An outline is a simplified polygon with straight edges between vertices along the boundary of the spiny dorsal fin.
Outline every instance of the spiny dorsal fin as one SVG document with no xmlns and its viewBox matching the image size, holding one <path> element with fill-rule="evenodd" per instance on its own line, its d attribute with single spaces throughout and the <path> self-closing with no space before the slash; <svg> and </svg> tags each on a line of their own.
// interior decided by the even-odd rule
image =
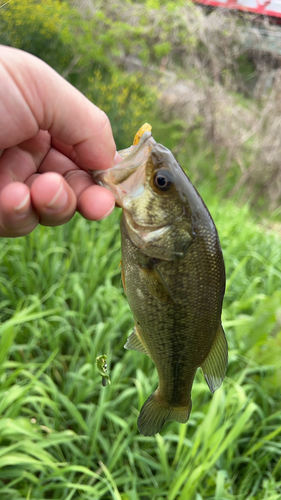
<svg viewBox="0 0 281 500">
<path fill-rule="evenodd" d="M 220 325 L 215 338 L 211 349 L 207 357 L 203 363 L 201 367 L 206 381 L 208 385 L 211 392 L 214 393 L 216 389 L 218 389 L 222 383 L 226 373 L 228 360 L 228 348 L 227 343 L 222 325 Z"/>
<path fill-rule="evenodd" d="M 127 340 L 126 344 L 124 346 L 125 349 L 129 349 L 138 351 L 147 355 L 150 356 L 146 348 L 143 343 L 141 338 L 137 330 L 137 327 L 135 326 L 132 333 Z"/>
</svg>

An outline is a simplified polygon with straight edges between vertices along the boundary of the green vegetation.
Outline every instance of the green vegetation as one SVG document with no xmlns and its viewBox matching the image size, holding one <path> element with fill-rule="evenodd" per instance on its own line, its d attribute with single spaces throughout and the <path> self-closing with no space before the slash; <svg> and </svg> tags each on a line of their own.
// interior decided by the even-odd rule
<svg viewBox="0 0 281 500">
<path fill-rule="evenodd" d="M 87 222 L 77 215 L 68 225 L 58 228 L 39 228 L 26 238 L 1 241 L 0 300 L 1 304 L 0 387 L 0 500 L 39 499 L 170 499 L 279 499 L 281 492 L 281 412 L 280 377 L 281 340 L 280 315 L 281 237 L 253 221 L 247 208 L 238 208 L 230 202 L 222 204 L 206 195 L 205 199 L 216 221 L 224 251 L 227 271 L 227 286 L 223 320 L 230 348 L 228 375 L 223 385 L 212 397 L 199 370 L 193 389 L 193 409 L 188 425 L 169 423 L 157 437 L 145 438 L 139 435 L 136 424 L 139 410 L 147 397 L 157 386 L 157 374 L 151 359 L 136 352 L 124 350 L 123 346 L 133 327 L 133 320 L 121 285 L 120 268 L 119 210 L 104 221 L 96 223 Z M 100 375 L 96 367 L 96 356 L 107 353 L 107 361 L 111 384 L 103 387 Z"/>
<path fill-rule="evenodd" d="M 44 60 L 60 73 L 87 96 L 93 102 L 107 113 L 111 121 L 115 139 L 119 150 L 127 146 L 124 138 L 152 115 L 153 106 L 156 101 L 156 92 L 145 84 L 145 77 L 141 73 L 131 74 L 124 72 L 118 63 L 119 50 L 117 41 L 126 27 L 123 22 L 112 23 L 100 9 L 91 20 L 83 18 L 80 13 L 66 2 L 55 0 L 46 0 L 42 2 L 35 0 L 14 0 L 0 9 L 0 43 L 25 50 Z"/>
<path fill-rule="evenodd" d="M 100 500 L 279 500 L 281 496 L 281 294 L 280 290 L 281 260 L 280 209 L 270 214 L 270 221 L 256 220 L 248 206 L 239 206 L 240 190 L 230 202 L 225 195 L 247 180 L 247 167 L 254 165 L 257 153 L 253 136 L 238 138 L 239 124 L 251 132 L 253 100 L 246 99 L 245 83 L 256 70 L 248 65 L 237 38 L 231 41 L 230 33 L 237 33 L 233 20 L 205 16 L 199 9 L 186 1 L 124 0 L 78 2 L 80 13 L 75 8 L 75 2 L 13 0 L 0 9 L 0 42 L 29 51 L 45 60 L 107 112 L 111 120 L 118 148 L 128 147 L 133 134 L 144 121 L 151 122 L 155 138 L 174 151 L 195 185 L 199 187 L 217 225 L 226 262 L 227 283 L 223 314 L 223 322 L 229 344 L 229 368 L 223 386 L 212 396 L 199 369 L 192 392 L 193 408 L 188 425 L 169 423 L 157 437 L 145 438 L 138 434 L 136 422 L 141 406 L 157 385 L 157 373 L 151 360 L 144 355 L 122 348 L 133 328 L 133 320 L 122 288 L 119 265 L 120 259 L 119 210 L 100 223 L 87 222 L 77 215 L 69 224 L 59 228 L 38 228 L 25 239 L 0 240 L 0 500 Z M 180 91 L 171 105 L 171 95 L 164 97 L 166 56 L 169 67 L 177 77 L 194 80 L 188 107 L 183 107 Z M 96 364 L 96 357 L 106 353 L 110 383 L 104 388 Z M 256 173 L 259 182 L 250 184 L 250 200 L 265 194 L 264 169 Z M 260 131 L 266 136 L 267 121 L 275 123 L 261 112 L 259 116 Z M 127 65 L 135 56 L 142 63 L 137 72 Z M 268 113 L 276 105 L 274 92 L 268 106 Z M 275 162 L 280 159 L 276 140 Z M 215 79 L 219 73 L 224 90 Z M 271 184 L 278 187 L 278 178 Z M 202 68 L 211 69 L 208 75 Z"/>
<path fill-rule="evenodd" d="M 126 148 L 128 135 L 146 121 L 165 123 L 168 130 L 174 122 L 181 123 L 181 132 L 174 143 L 176 151 L 186 152 L 190 156 L 211 147 L 207 157 L 213 169 L 214 188 L 228 194 L 239 193 L 256 206 L 276 208 L 281 202 L 280 158 L 281 148 L 280 90 L 279 74 L 280 58 L 270 54 L 264 54 L 255 49 L 257 37 L 256 28 L 246 16 L 235 16 L 226 10 L 207 13 L 192 2 L 185 0 L 140 0 L 67 0 L 13 0 L 4 4 L 0 10 L 0 42 L 31 52 L 50 64 L 109 115 L 118 149 Z M 265 21 L 261 31 L 271 29 L 273 38 L 279 28 L 269 26 Z M 193 170 L 196 178 L 205 178 L 205 170 Z M 168 135 L 162 134 L 162 140 L 170 142 Z"/>
</svg>

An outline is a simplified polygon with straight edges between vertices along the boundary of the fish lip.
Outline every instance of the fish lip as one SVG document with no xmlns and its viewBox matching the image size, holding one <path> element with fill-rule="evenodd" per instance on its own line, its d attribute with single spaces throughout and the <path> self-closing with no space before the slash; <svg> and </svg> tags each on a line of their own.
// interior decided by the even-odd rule
<svg viewBox="0 0 281 500">
<path fill-rule="evenodd" d="M 98 177 L 104 175 L 105 173 L 114 171 L 115 172 L 119 170 L 132 169 L 132 170 L 138 168 L 134 165 L 128 166 L 127 164 L 124 168 L 125 162 L 131 161 L 139 152 L 143 147 L 146 142 L 152 138 L 153 144 L 157 142 L 153 139 L 151 131 L 146 131 L 142 136 L 139 142 L 136 146 L 130 146 L 129 148 L 118 151 L 123 160 L 109 169 L 101 170 L 88 170 L 89 174 L 94 178 L 95 182 L 102 185 L 102 181 L 99 181 Z M 131 150 L 128 154 L 126 153 Z"/>
<path fill-rule="evenodd" d="M 152 134 L 151 131 L 146 131 L 142 136 L 140 139 L 139 143 L 136 145 L 130 146 L 130 147 L 123 150 L 118 151 L 119 154 L 127 160 L 130 159 L 138 153 L 142 148 L 144 144 L 148 139 L 152 138 Z M 131 149 L 132 149 L 132 152 L 127 155 L 126 152 Z M 113 168 L 114 168 L 120 165 L 121 161 L 120 163 L 114 166 Z"/>
</svg>

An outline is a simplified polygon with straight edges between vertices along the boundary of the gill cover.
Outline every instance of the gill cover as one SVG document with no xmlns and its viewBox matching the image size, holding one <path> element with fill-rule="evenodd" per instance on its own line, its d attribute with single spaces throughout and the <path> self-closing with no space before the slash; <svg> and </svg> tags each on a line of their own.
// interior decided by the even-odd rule
<svg viewBox="0 0 281 500">
<path fill-rule="evenodd" d="M 91 172 L 96 182 L 112 191 L 119 206 L 123 208 L 123 223 L 133 244 L 142 251 L 145 255 L 166 260 L 172 260 L 183 257 L 192 241 L 192 231 L 190 217 L 187 217 L 189 210 L 188 203 L 184 194 L 184 187 L 187 178 L 176 160 L 170 151 L 160 144 L 156 143 L 149 130 L 145 130 L 140 137 L 140 132 L 136 134 L 135 143 L 139 140 L 138 144 L 120 152 L 124 160 L 107 171 Z"/>
</svg>

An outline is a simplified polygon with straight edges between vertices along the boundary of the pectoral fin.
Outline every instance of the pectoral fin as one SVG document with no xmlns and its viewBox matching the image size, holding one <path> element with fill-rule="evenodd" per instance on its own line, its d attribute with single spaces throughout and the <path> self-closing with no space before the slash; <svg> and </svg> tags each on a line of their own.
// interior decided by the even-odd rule
<svg viewBox="0 0 281 500">
<path fill-rule="evenodd" d="M 208 385 L 211 392 L 214 393 L 216 389 L 218 389 L 222 383 L 226 373 L 228 360 L 228 348 L 227 343 L 222 325 L 220 325 L 215 338 L 211 349 L 207 357 L 203 363 L 201 367 L 206 381 Z"/>
<path fill-rule="evenodd" d="M 126 344 L 124 346 L 125 349 L 129 349 L 138 351 L 147 355 L 150 356 L 139 334 L 137 330 L 137 327 L 135 326 L 132 333 L 127 340 Z"/>
<path fill-rule="evenodd" d="M 145 280 L 148 288 L 151 293 L 154 297 L 158 298 L 162 301 L 167 303 L 172 302 L 176 305 L 176 301 L 163 275 L 154 261 L 154 259 L 150 259 L 148 267 L 142 267 L 141 270 L 142 273 L 145 274 Z"/>
</svg>

